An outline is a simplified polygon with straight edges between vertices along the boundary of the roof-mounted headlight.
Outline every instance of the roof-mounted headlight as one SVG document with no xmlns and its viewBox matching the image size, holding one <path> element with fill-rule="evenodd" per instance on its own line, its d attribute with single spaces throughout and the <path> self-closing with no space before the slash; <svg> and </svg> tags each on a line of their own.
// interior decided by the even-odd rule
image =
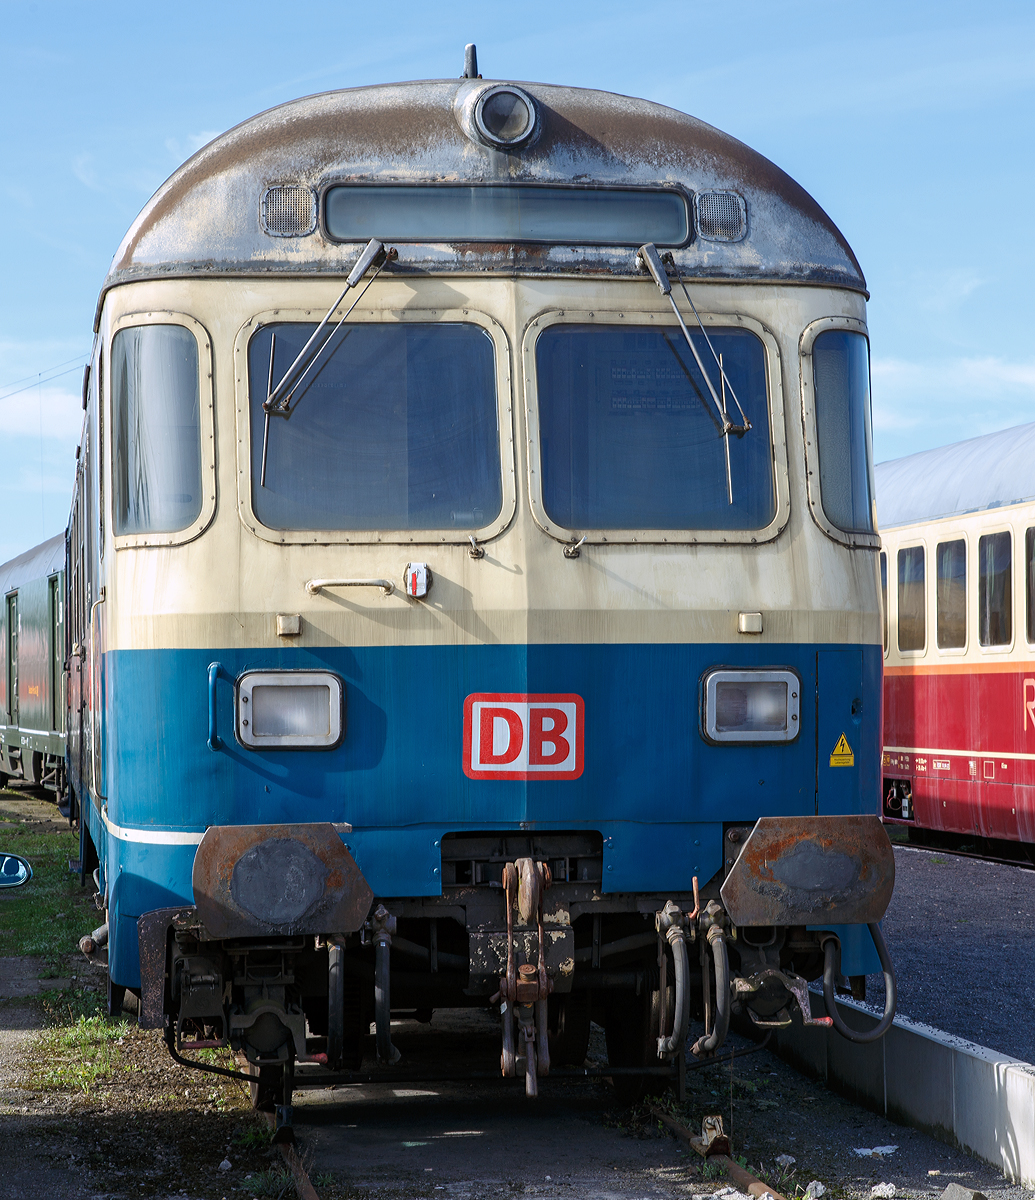
<svg viewBox="0 0 1035 1200">
<path fill-rule="evenodd" d="M 795 672 L 783 669 L 757 670 L 715 669 L 704 675 L 702 690 L 702 729 L 708 741 L 741 743 L 786 742 L 796 739 L 799 731 L 800 681 Z"/>
<path fill-rule="evenodd" d="M 240 743 L 249 748 L 295 748 L 318 749 L 332 748 L 340 744 L 344 734 L 344 687 L 341 679 L 332 673 L 317 671 L 258 671 L 244 673 L 237 681 L 237 736 Z"/>
<path fill-rule="evenodd" d="M 461 127 L 471 140 L 500 149 L 516 148 L 528 140 L 535 130 L 537 119 L 536 104 L 532 97 L 521 88 L 511 84 L 484 85 L 479 82 L 473 87 L 463 85 L 457 99 L 456 114 Z"/>
</svg>

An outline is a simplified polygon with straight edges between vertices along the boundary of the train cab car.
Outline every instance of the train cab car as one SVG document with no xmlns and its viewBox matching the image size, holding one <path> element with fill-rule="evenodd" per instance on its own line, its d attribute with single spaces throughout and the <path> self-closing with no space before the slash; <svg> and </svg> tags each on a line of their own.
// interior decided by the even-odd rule
<svg viewBox="0 0 1035 1200">
<path fill-rule="evenodd" d="M 74 525 L 82 737 L 69 761 L 107 912 L 111 1004 L 130 988 L 180 1060 L 202 1047 L 229 1047 L 286 1127 L 293 1084 L 359 1069 L 373 1022 L 379 1062 L 396 1063 L 390 1013 L 475 1004 L 500 1013 L 502 1073 L 536 1080 L 584 1059 L 591 1018 L 605 1026 L 611 1078 L 628 1095 L 647 1077 L 678 1075 L 692 1020 L 699 1057 L 720 1048 L 734 1007 L 761 1029 L 787 1024 L 821 974 L 829 990 L 891 968 L 877 927 L 893 888 L 893 855 L 879 818 L 881 637 L 870 441 L 865 279 L 843 235 L 799 185 L 737 140 L 668 107 L 603 92 L 485 79 L 469 66 L 464 78 L 336 91 L 276 107 L 221 136 L 183 165 L 146 205 L 118 250 L 100 297 Z"/>
<path fill-rule="evenodd" d="M 0 787 L 12 779 L 52 791 L 59 801 L 65 797 L 66 717 L 65 676 L 65 536 L 60 534 L 0 566 L 0 770 Z"/>
<path fill-rule="evenodd" d="M 880 464 L 876 471 L 882 545 L 881 574 L 884 603 L 885 680 L 884 684 L 883 817 L 921 840 L 973 845 L 986 852 L 1009 852 L 1006 842 L 1035 857 L 1035 486 L 1031 466 L 1035 458 L 1035 424 L 1028 424 Z"/>
</svg>

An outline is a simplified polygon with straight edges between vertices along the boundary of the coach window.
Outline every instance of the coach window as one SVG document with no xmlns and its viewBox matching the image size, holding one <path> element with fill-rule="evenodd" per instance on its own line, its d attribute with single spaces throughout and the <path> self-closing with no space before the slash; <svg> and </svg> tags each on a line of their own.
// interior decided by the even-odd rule
<svg viewBox="0 0 1035 1200">
<path fill-rule="evenodd" d="M 777 506 L 769 415 L 765 349 L 761 340 L 749 330 L 716 326 L 709 328 L 710 341 L 751 427 L 744 435 L 725 438 L 704 377 L 678 327 L 555 323 L 544 328 L 534 343 L 542 503 L 547 519 L 562 530 L 654 531 L 671 530 L 758 530 L 773 522 Z M 693 333 L 701 362 L 713 362 L 703 336 Z"/>
<path fill-rule="evenodd" d="M 248 342 L 249 399 L 251 419 L 251 504 L 258 522 L 273 530 L 415 531 L 477 531 L 493 523 L 501 512 L 503 500 L 494 339 L 479 324 L 455 322 L 355 322 L 336 333 L 291 397 L 287 412 L 274 412 L 267 421 L 264 406 L 269 380 L 279 381 L 315 331 L 315 323 L 281 322 L 262 326 Z"/>
<path fill-rule="evenodd" d="M 888 568 L 886 552 L 881 551 L 879 556 L 880 566 L 881 600 L 883 631 L 883 648 L 886 656 L 889 648 L 888 584 Z"/>
<path fill-rule="evenodd" d="M 939 543 L 936 548 L 937 586 L 937 642 L 940 649 L 963 648 L 966 644 L 966 544 L 962 538 L 947 542 Z"/>
<path fill-rule="evenodd" d="M 1011 536 L 1008 530 L 980 537 L 978 547 L 979 569 L 979 639 L 982 646 L 1008 646 L 1012 640 Z"/>
<path fill-rule="evenodd" d="M 1025 537 L 1025 583 L 1026 605 L 1026 625 L 1027 641 L 1035 644 L 1035 528 L 1028 528 Z"/>
<path fill-rule="evenodd" d="M 877 528 L 872 487 L 869 362 L 868 341 L 862 333 L 841 329 L 831 329 L 819 334 L 813 343 L 812 358 L 822 511 L 833 525 L 848 533 L 872 533 Z"/>
<path fill-rule="evenodd" d="M 186 529 L 202 514 L 201 436 L 198 344 L 192 331 L 179 324 L 149 324 L 122 328 L 114 336 L 111 355 L 113 472 L 113 522 L 115 535 L 175 532 Z"/>
<path fill-rule="evenodd" d="M 926 639 L 925 610 L 925 558 L 923 546 L 913 546 L 898 551 L 898 645 L 900 651 L 923 651 Z"/>
</svg>

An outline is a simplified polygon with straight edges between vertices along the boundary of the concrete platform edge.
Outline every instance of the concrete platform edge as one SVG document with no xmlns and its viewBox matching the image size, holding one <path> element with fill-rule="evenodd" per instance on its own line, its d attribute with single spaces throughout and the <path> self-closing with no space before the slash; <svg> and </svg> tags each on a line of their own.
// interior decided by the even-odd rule
<svg viewBox="0 0 1035 1200">
<path fill-rule="evenodd" d="M 885 1038 L 875 1044 L 858 1046 L 825 1027 L 805 1027 L 797 1013 L 791 1027 L 776 1031 L 772 1046 L 781 1059 L 810 1077 L 822 1081 L 833 1090 L 899 1124 L 910 1126 L 969 1153 L 1002 1171 L 1008 1180 L 1035 1189 L 1035 1066 L 905 1018 L 897 1018 Z M 846 1025 L 862 1030 L 874 1028 L 878 1018 L 851 1002 L 837 1002 Z M 810 994 L 813 1017 L 827 1015 L 823 996 Z"/>
</svg>

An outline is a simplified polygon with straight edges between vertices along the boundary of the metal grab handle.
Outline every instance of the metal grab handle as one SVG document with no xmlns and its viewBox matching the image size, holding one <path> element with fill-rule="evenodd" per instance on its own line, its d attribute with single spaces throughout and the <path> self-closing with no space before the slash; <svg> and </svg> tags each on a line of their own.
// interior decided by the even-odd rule
<svg viewBox="0 0 1035 1200">
<path fill-rule="evenodd" d="M 219 750 L 224 744 L 217 732 L 217 682 L 220 675 L 229 678 L 219 662 L 212 662 L 208 668 L 208 720 L 209 730 L 207 742 L 210 749 L 214 751 Z"/>
<path fill-rule="evenodd" d="M 311 579 L 306 582 L 305 589 L 309 595 L 316 595 L 323 589 L 331 587 L 379 587 L 385 596 L 391 595 L 394 590 L 394 584 L 386 579 L 374 578 L 366 579 Z"/>
<path fill-rule="evenodd" d="M 91 780 L 94 792 L 99 799 L 106 799 L 101 789 L 97 768 L 96 746 L 100 731 L 98 724 L 101 719 L 99 694 L 95 694 L 95 679 L 97 683 L 97 693 L 100 693 L 100 680 L 96 673 L 96 645 L 98 638 L 95 632 L 95 618 L 98 607 L 106 601 L 106 590 L 103 586 L 99 588 L 98 599 L 91 605 L 89 622 L 90 642 L 90 653 L 89 657 L 91 714 L 90 739 Z"/>
</svg>

